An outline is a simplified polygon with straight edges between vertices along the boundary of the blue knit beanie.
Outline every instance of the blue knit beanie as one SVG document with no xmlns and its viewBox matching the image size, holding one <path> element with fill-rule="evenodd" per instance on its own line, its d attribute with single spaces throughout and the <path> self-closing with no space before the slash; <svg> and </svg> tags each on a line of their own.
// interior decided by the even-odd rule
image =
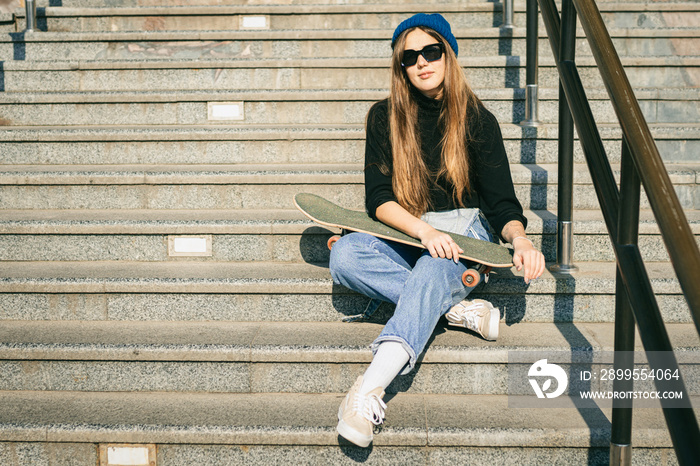
<svg viewBox="0 0 700 466">
<path fill-rule="evenodd" d="M 419 26 L 424 26 L 435 31 L 445 39 L 451 47 L 455 53 L 455 55 L 458 55 L 458 44 L 453 34 L 452 34 L 450 25 L 444 17 L 438 13 L 432 14 L 419 13 L 401 22 L 394 32 L 391 44 L 393 50 L 397 37 L 403 32 L 408 29 Z"/>
</svg>

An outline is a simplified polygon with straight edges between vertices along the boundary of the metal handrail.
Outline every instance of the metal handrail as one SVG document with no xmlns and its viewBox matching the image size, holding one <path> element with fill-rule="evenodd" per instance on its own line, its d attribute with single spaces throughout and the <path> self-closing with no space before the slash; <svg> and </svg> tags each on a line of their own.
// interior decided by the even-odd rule
<svg viewBox="0 0 700 466">
<path fill-rule="evenodd" d="M 700 289 L 697 285 L 697 279 L 700 275 L 700 253 L 686 217 L 674 189 L 650 131 L 617 53 L 597 7 L 592 0 L 573 0 L 580 17 L 581 23 L 588 38 L 595 59 L 624 134 L 627 139 L 634 163 L 643 185 L 663 237 L 680 284 L 691 310 L 696 328 L 700 334 Z"/>
<path fill-rule="evenodd" d="M 25 0 L 26 14 L 26 27 L 24 32 L 30 33 L 35 31 L 36 25 L 36 0 Z"/>
<path fill-rule="evenodd" d="M 573 263 L 573 190 L 569 187 L 573 186 L 574 168 L 574 124 L 562 84 L 560 82 L 559 89 L 558 143 L 558 196 L 557 219 L 556 263 L 549 268 L 552 272 L 574 274 L 579 269 Z M 567 2 L 563 4 L 561 23 L 568 26 L 561 29 L 567 33 L 561 35 L 558 51 L 558 61 L 573 61 L 575 57 L 576 24 L 576 12 L 571 3 Z"/>
<path fill-rule="evenodd" d="M 505 29 L 514 29 L 514 0 L 504 0 L 503 5 L 503 23 L 501 27 Z"/>
<path fill-rule="evenodd" d="M 538 68 L 537 64 L 538 54 L 538 27 L 537 0 L 527 0 L 526 21 L 527 32 L 526 33 L 526 62 L 527 64 L 526 73 L 525 119 L 519 124 L 524 127 L 536 127 L 540 125 L 538 118 Z"/>
<path fill-rule="evenodd" d="M 622 353 L 634 350 L 634 325 L 635 319 L 652 368 L 657 369 L 661 363 L 652 356 L 652 352 L 667 351 L 673 355 L 671 344 L 637 244 L 640 178 L 643 184 L 697 329 L 700 334 L 700 287 L 694 286 L 700 273 L 700 252 L 644 118 L 600 14 L 593 0 L 562 0 L 562 19 L 553 0 L 538 0 L 557 65 L 561 86 L 578 132 L 617 261 L 617 277 L 615 339 L 615 367 L 632 367 L 633 357 L 622 357 Z M 580 20 L 621 126 L 623 134 L 621 185 L 618 189 L 573 58 L 573 41 L 577 11 L 580 16 Z M 695 464 L 700 453 L 700 429 L 692 407 L 672 409 L 662 400 L 662 409 L 680 464 Z M 630 464 L 631 410 L 614 403 L 613 410 L 611 448 L 611 464 Z M 666 362 L 666 368 L 678 369 L 675 357 Z M 669 388 L 664 381 L 654 380 L 659 391 Z"/>
</svg>

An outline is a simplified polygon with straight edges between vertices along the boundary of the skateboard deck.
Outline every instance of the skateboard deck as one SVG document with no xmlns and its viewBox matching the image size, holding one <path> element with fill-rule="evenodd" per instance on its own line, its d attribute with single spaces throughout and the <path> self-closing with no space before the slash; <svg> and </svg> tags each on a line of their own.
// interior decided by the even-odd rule
<svg viewBox="0 0 700 466">
<path fill-rule="evenodd" d="M 380 222 L 373 220 L 365 212 L 346 209 L 314 194 L 302 193 L 296 195 L 294 199 L 296 207 L 311 220 L 323 226 L 370 234 L 379 238 L 425 249 L 420 241 Z M 464 252 L 460 258 L 489 267 L 506 268 L 513 266 L 511 250 L 503 246 L 457 234 L 447 232 Z"/>
</svg>

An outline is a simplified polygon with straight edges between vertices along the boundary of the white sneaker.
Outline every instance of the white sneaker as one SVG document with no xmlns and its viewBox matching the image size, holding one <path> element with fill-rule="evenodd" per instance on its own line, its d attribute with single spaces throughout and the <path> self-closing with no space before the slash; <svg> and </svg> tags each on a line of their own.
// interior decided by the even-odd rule
<svg viewBox="0 0 700 466">
<path fill-rule="evenodd" d="M 361 447 L 367 447 L 372 442 L 374 426 L 383 423 L 385 415 L 384 410 L 386 406 L 382 399 L 384 392 L 380 386 L 376 388 L 365 395 L 361 395 L 359 392 L 364 377 L 359 376 L 340 406 L 338 412 L 338 416 L 339 422 L 337 428 L 339 434 L 351 442 Z"/>
<path fill-rule="evenodd" d="M 481 299 L 464 300 L 452 307 L 446 315 L 449 325 L 464 327 L 480 334 L 484 339 L 494 341 L 498 338 L 500 318 L 500 311 L 489 302 Z"/>
</svg>

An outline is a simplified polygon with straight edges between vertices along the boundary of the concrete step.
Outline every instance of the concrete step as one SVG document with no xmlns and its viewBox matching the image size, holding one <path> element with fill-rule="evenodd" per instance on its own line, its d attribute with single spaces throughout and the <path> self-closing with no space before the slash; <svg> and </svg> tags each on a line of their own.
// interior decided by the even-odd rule
<svg viewBox="0 0 700 466">
<path fill-rule="evenodd" d="M 278 5 L 214 6 L 103 8 L 47 8 L 39 18 L 44 30 L 53 32 L 122 31 L 224 31 L 254 29 L 262 30 L 347 29 L 393 29 L 402 21 L 417 12 L 440 11 L 453 27 L 492 27 L 503 22 L 501 4 L 475 2 L 465 4 L 423 5 L 419 4 L 391 5 Z"/>
<path fill-rule="evenodd" d="M 0 437 L 14 442 L 83 443 L 116 442 L 164 444 L 158 446 L 159 462 L 170 464 L 220 464 L 224 462 L 254 464 L 293 460 L 311 464 L 351 464 L 357 461 L 378 464 L 399 461 L 412 464 L 455 463 L 466 455 L 504 464 L 539 464 L 564 458 L 566 462 L 580 463 L 595 459 L 600 464 L 608 455 L 611 411 L 607 409 L 554 408 L 550 409 L 509 409 L 507 396 L 441 396 L 400 394 L 389 400 L 385 425 L 375 438 L 372 450 L 355 448 L 339 438 L 335 430 L 337 409 L 345 394 L 200 394 L 44 392 L 2 392 L 0 399 L 9 408 L 0 415 Z M 640 460 L 674 459 L 670 439 L 660 409 L 642 409 L 633 418 L 633 441 Z M 97 450 L 92 446 L 92 455 L 72 446 L 94 462 Z M 17 426 L 17 419 L 25 421 Z"/>
<path fill-rule="evenodd" d="M 73 32 L 100 31 L 113 31 L 231 30 L 251 28 L 250 24 L 259 29 L 371 29 L 394 28 L 403 20 L 416 12 L 438 12 L 444 15 L 453 28 L 498 26 L 503 24 L 502 3 L 475 2 L 463 4 L 444 3 L 432 5 L 417 4 L 351 5 L 292 5 L 198 6 L 175 7 L 169 6 L 112 7 L 106 6 L 89 8 L 49 7 L 38 11 L 38 23 L 40 30 Z M 694 27 L 697 23 L 698 5 L 691 3 L 666 4 L 639 2 L 614 5 L 601 5 L 601 13 L 608 27 L 642 28 L 669 27 Z M 523 26 L 525 22 L 525 4 L 517 3 L 515 10 L 514 24 Z M 16 16 L 22 31 L 24 11 L 19 9 Z M 264 20 L 251 21 L 251 16 L 257 17 L 264 16 Z"/>
<path fill-rule="evenodd" d="M 3 262 L 0 271 L 0 314 L 4 321 L 29 320 L 190 321 L 269 321 L 271 311 L 275 321 L 302 322 L 314 321 L 335 322 L 347 316 L 363 313 L 368 299 L 333 284 L 326 263 L 309 264 L 293 263 L 282 266 L 278 263 L 191 262 L 185 267 L 179 262 L 143 262 L 113 261 L 51 262 Z M 507 324 L 525 322 L 612 322 L 614 317 L 615 265 L 610 262 L 577 262 L 580 271 L 573 275 L 553 274 L 547 270 L 539 280 L 526 285 L 516 269 L 500 269 L 491 274 L 489 283 L 476 288 L 473 296 L 488 299 L 501 309 L 502 317 Z M 671 266 L 667 263 L 648 263 L 647 268 L 665 323 L 691 323 L 692 319 Z M 393 313 L 390 305 L 382 305 L 371 322 L 383 322 Z"/>
<path fill-rule="evenodd" d="M 363 164 L 260 164 L 224 164 L 214 165 L 202 164 L 166 165 L 139 164 L 133 165 L 110 164 L 88 165 L 2 165 L 0 169 L 0 185 L 132 185 L 151 184 L 155 185 L 190 184 L 236 184 L 240 185 L 255 184 L 326 184 L 363 183 Z M 510 167 L 514 184 L 556 184 L 557 164 L 515 164 Z M 665 165 L 672 182 L 676 185 L 700 183 L 700 163 L 690 164 L 669 164 Z M 574 164 L 574 185 L 591 185 L 590 175 L 585 164 Z M 619 166 L 611 165 L 614 174 L 619 175 Z M 293 178 L 302 178 L 305 182 L 298 182 Z M 340 179 L 333 180 L 334 175 Z"/>
<path fill-rule="evenodd" d="M 9 13 L 4 11 L 0 11 L 0 33 L 18 32 L 18 25 L 15 16 L 11 13 Z"/>
<path fill-rule="evenodd" d="M 141 392 L 145 391 L 231 393 L 338 393 L 348 389 L 371 360 L 370 344 L 381 330 L 381 325 L 368 323 L 264 322 L 237 323 L 147 322 L 104 322 L 6 322 L 0 330 L 0 367 L 6 376 L 0 382 L 0 391 L 29 390 L 99 392 Z M 533 352 L 557 354 L 588 353 L 592 365 L 603 367 L 602 360 L 596 363 L 591 355 L 614 351 L 614 323 L 581 324 L 525 323 L 503 327 L 497 342 L 488 342 L 463 329 L 448 327 L 442 320 L 414 375 L 397 378 L 387 389 L 387 393 L 478 395 L 513 395 L 508 382 L 511 361 Z M 693 382 L 698 376 L 694 367 L 687 364 L 700 356 L 700 340 L 693 324 L 670 324 L 668 330 L 676 351 L 682 352 L 681 371 L 691 396 L 700 395 L 700 385 Z M 585 388 L 602 391 L 611 389 L 605 381 L 572 381 L 566 393 Z M 635 390 L 652 390 L 653 381 L 637 381 Z M 637 352 L 644 349 L 637 334 Z M 571 359 L 560 363 L 570 367 Z"/>
<path fill-rule="evenodd" d="M 37 0 L 38 7 L 55 7 L 60 6 L 68 8 L 119 8 L 142 7 L 177 7 L 200 6 L 221 6 L 221 0 L 111 0 L 107 2 L 96 0 Z M 395 0 L 356 0 L 339 2 L 335 0 L 292 0 L 290 1 L 280 1 L 278 5 L 291 5 L 295 6 L 310 5 L 339 5 L 352 4 L 361 8 L 372 5 L 380 8 L 403 3 Z M 245 1 L 235 0 L 226 2 L 227 5 L 234 5 L 241 8 L 257 5 L 266 6 L 276 4 L 265 0 Z M 641 2 L 626 2 L 622 5 L 637 4 L 642 4 L 651 6 L 664 5 L 671 3 L 666 0 L 645 0 Z M 612 0 L 601 0 L 601 8 L 612 9 L 617 2 Z M 515 9 L 523 9 L 525 4 L 524 0 L 515 0 Z M 673 2 L 694 5 L 698 0 L 687 0 L 682 2 Z M 434 8 L 432 4 L 425 4 L 426 11 L 432 11 L 427 9 Z M 478 1 L 467 1 L 466 4 L 478 3 Z"/>
<path fill-rule="evenodd" d="M 393 0 L 356 0 L 340 2 L 336 0 L 291 0 L 277 1 L 261 0 L 247 1 L 235 0 L 223 2 L 219 0 L 194 0 L 190 1 L 180 0 L 111 0 L 104 2 L 93 0 L 38 0 L 36 5 L 54 10 L 62 8 L 69 9 L 77 8 L 84 9 L 145 9 L 150 8 L 183 10 L 187 8 L 200 7 L 216 8 L 227 7 L 234 7 L 244 11 L 252 11 L 263 8 L 298 8 L 303 11 L 307 11 L 316 7 L 322 9 L 343 8 L 350 4 L 360 11 L 375 7 L 380 11 L 391 8 L 400 8 L 405 3 Z M 456 7 L 454 3 L 446 2 L 438 5 L 430 4 L 424 4 L 424 11 L 430 12 L 435 11 L 439 12 L 439 5 L 444 5 L 447 10 Z M 467 0 L 462 4 L 468 6 L 482 4 L 484 0 Z M 407 2 L 412 8 L 417 2 Z M 517 0 L 516 5 L 520 5 L 522 0 Z M 17 13 L 21 10 L 17 9 Z"/>
<path fill-rule="evenodd" d="M 125 164 L 220 164 L 233 163 L 254 164 L 364 163 L 364 127 L 360 125 L 254 126 L 186 126 L 146 125 L 138 127 L 105 126 L 6 127 L 0 134 L 0 141 L 3 145 L 3 155 L 0 165 L 36 164 L 41 165 L 84 165 L 110 163 L 117 160 Z M 506 123 L 500 125 L 510 163 L 558 163 L 557 125 L 545 124 L 535 129 Z M 663 159 L 670 163 L 695 163 L 700 149 L 700 124 L 651 124 L 650 128 Z M 599 124 L 599 130 L 609 159 L 614 163 L 620 162 L 621 132 L 617 124 Z M 580 143 L 575 143 L 575 162 L 583 164 L 584 158 Z"/>
<path fill-rule="evenodd" d="M 170 91 L 240 90 L 355 89 L 378 89 L 386 87 L 391 80 L 387 59 L 369 59 L 239 60 L 134 61 L 50 61 L 14 61 L 3 64 L 4 92 L 45 92 Z M 628 57 L 621 60 L 633 88 L 683 88 L 700 86 L 700 57 Z M 470 58 L 460 59 L 471 85 L 476 89 L 489 88 L 520 88 L 526 85 L 524 60 L 517 56 Z M 585 88 L 603 88 L 602 80 L 592 57 L 583 57 L 576 61 Z M 540 61 L 539 85 L 544 88 L 557 88 L 558 74 L 553 60 L 544 56 Z"/>
<path fill-rule="evenodd" d="M 279 125 L 317 124 L 328 125 L 362 124 L 371 105 L 389 94 L 386 90 L 349 90 L 249 91 L 162 91 L 156 94 L 147 92 L 5 93 L 4 102 L 0 104 L 0 123 L 5 126 L 117 125 L 200 125 L 204 124 Z M 637 90 L 636 96 L 648 123 L 696 123 L 700 117 L 697 102 L 700 98 L 700 89 L 660 89 Z M 518 123 L 524 119 L 524 89 L 479 89 L 478 94 L 488 109 L 503 123 Z M 593 89 L 586 92 L 597 123 L 614 123 L 617 118 L 607 95 L 603 89 Z M 558 89 L 542 89 L 540 93 L 539 117 L 542 122 L 553 123 L 558 121 Z M 216 120 L 209 108 L 215 102 L 238 103 L 236 119 Z"/>
<path fill-rule="evenodd" d="M 13 33 L 0 35 L 0 56 L 12 57 L 16 60 L 55 60 L 58 56 L 63 60 L 142 60 L 246 58 L 250 59 L 363 58 L 387 58 L 391 55 L 390 42 L 392 29 L 342 30 L 320 30 L 173 32 L 44 32 L 36 34 Z M 620 56 L 696 56 L 700 39 L 700 31 L 690 28 L 661 28 L 653 29 L 630 28 L 626 29 L 611 29 L 610 34 Z M 504 30 L 492 28 L 454 29 L 462 56 L 525 55 L 525 28 Z M 586 39 L 581 35 L 577 40 L 577 56 L 591 55 Z M 539 48 L 545 57 L 551 54 L 548 41 L 541 28 Z"/>
<path fill-rule="evenodd" d="M 597 3 L 597 4 L 605 23 L 608 28 L 632 28 L 636 27 L 645 28 L 668 27 L 697 27 L 697 20 L 693 17 L 700 9 L 697 1 L 675 2 L 658 2 L 654 0 L 646 0 L 639 2 L 609 2 L 605 0 Z"/>
<path fill-rule="evenodd" d="M 403 446 L 373 446 L 370 451 L 344 443 L 339 445 L 327 446 L 288 445 L 278 446 L 239 445 L 157 444 L 158 459 L 174 466 L 191 466 L 194 460 L 200 466 L 218 466 L 222 464 L 242 464 L 257 465 L 282 464 L 292 461 L 307 465 L 325 465 L 330 463 L 337 465 L 351 465 L 359 462 L 369 465 L 379 465 L 396 463 L 426 466 L 438 462 L 457 464 L 465 458 L 477 458 L 481 461 L 509 465 L 537 466 L 543 463 L 554 464 L 559 460 L 571 464 L 607 464 L 609 456 L 609 447 L 564 447 L 553 449 L 534 447 L 428 447 L 413 449 Z M 37 443 L 16 441 L 0 443 L 0 455 L 7 455 L 7 466 L 24 466 L 24 458 L 29 458 L 32 464 L 49 464 L 50 459 L 64 460 L 75 466 L 93 466 L 98 460 L 97 445 L 89 443 L 67 443 L 47 442 Z M 634 447 L 634 460 L 654 464 L 678 464 L 673 448 Z M 15 457 L 23 459 L 15 461 Z"/>
<path fill-rule="evenodd" d="M 0 205 L 14 209 L 162 209 L 166 210 L 197 209 L 294 209 L 293 196 L 299 192 L 313 192 L 345 207 L 360 210 L 364 208 L 363 175 L 361 165 L 343 164 L 328 165 L 314 164 L 310 165 L 245 165 L 125 166 L 115 165 L 79 166 L 4 166 L 0 174 Z M 523 164 L 511 166 L 516 195 L 526 209 L 537 210 L 554 209 L 557 204 L 556 166 Z M 682 206 L 687 209 L 700 209 L 699 165 L 670 165 L 668 170 Z M 574 209 L 598 209 L 598 201 L 585 166 L 575 166 Z M 640 206 L 647 208 L 648 202 L 643 194 Z"/>
<path fill-rule="evenodd" d="M 159 211 L 153 210 L 131 211 L 44 211 L 21 210 L 3 212 L 3 218 L 0 222 L 0 261 L 106 261 L 110 260 L 143 261 L 215 261 L 328 262 L 329 254 L 326 243 L 331 234 L 337 232 L 318 227 L 297 211 Z M 575 244 L 574 259 L 582 261 L 613 261 L 614 255 L 601 213 L 594 211 L 577 211 L 574 224 Z M 556 212 L 542 211 L 528 211 L 528 232 L 534 243 L 544 254 L 548 261 L 556 261 Z M 669 260 L 663 241 L 650 211 L 643 211 L 641 225 L 640 248 L 646 261 L 661 262 Z M 184 256 L 172 253 L 171 242 L 178 235 L 210 236 L 211 254 L 204 256 L 191 254 Z M 688 211 L 690 223 L 700 242 L 700 210 Z"/>
<path fill-rule="evenodd" d="M 92 260 L 113 261 L 231 261 L 241 262 L 254 261 L 266 261 L 286 263 L 306 260 L 316 262 L 329 261 L 329 251 L 324 247 L 332 232 L 320 230 L 312 233 L 279 236 L 275 235 L 251 234 L 211 235 L 212 253 L 206 257 L 196 254 L 173 254 L 169 252 L 171 238 L 178 235 L 146 235 L 124 234 L 118 236 L 102 235 L 53 234 L 49 235 L 14 235 L 0 234 L 0 260 L 9 261 L 88 261 Z M 585 261 L 608 261 L 615 259 L 608 235 L 580 235 L 575 235 L 575 259 Z M 659 262 L 668 261 L 669 257 L 661 237 L 644 235 L 639 239 L 643 257 L 646 261 Z M 556 239 L 554 235 L 539 237 L 531 234 L 534 245 L 543 252 L 547 261 L 556 261 Z M 197 237 L 204 235 L 200 230 Z"/>
</svg>

